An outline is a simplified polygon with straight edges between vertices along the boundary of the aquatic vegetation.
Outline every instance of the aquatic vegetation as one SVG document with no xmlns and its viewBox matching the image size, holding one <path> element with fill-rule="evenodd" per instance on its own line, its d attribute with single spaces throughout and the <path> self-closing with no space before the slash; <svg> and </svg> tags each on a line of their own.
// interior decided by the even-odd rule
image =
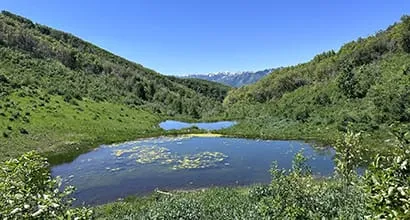
<svg viewBox="0 0 410 220">
<path fill-rule="evenodd" d="M 152 146 L 154 147 L 141 147 L 139 151 L 134 153 L 129 156 L 129 158 L 135 158 L 137 163 L 142 164 L 156 163 L 157 162 L 163 164 L 173 163 L 174 161 L 173 159 L 174 157 L 169 150 L 169 149 L 162 147 Z"/>
<path fill-rule="evenodd" d="M 183 169 L 197 169 L 215 167 L 220 163 L 224 161 L 228 156 L 220 152 L 203 152 L 195 154 L 189 155 L 180 155 L 171 152 L 168 148 L 156 146 L 136 146 L 130 149 L 122 149 L 114 151 L 113 155 L 120 158 L 125 154 L 129 154 L 127 158 L 130 159 L 135 159 L 137 164 L 148 164 L 157 163 L 161 165 L 172 165 L 172 169 L 176 170 Z"/>
<path fill-rule="evenodd" d="M 130 154 L 128 153 L 134 154 L 139 153 L 143 154 L 147 154 L 147 153 L 151 154 L 155 153 L 152 151 L 157 151 L 161 152 L 170 151 L 166 148 L 154 146 L 135 146 L 130 149 L 123 149 L 115 150 L 113 154 L 114 155 L 118 157 L 120 157 L 124 155 L 125 154 Z"/>
<path fill-rule="evenodd" d="M 155 146 L 136 146 L 130 149 L 124 149 L 116 150 L 114 153 L 115 156 L 120 157 L 124 155 L 125 154 L 131 154 L 126 158 L 131 159 L 135 159 L 138 164 L 148 164 L 152 163 L 169 164 L 176 162 L 175 161 L 176 156 L 172 155 L 169 149 L 163 147 Z"/>
<path fill-rule="evenodd" d="M 129 153 L 131 153 L 135 151 L 132 149 L 126 149 L 124 150 L 116 150 L 114 153 L 115 156 L 120 157 L 124 154 Z"/>
<path fill-rule="evenodd" d="M 181 169 L 199 169 L 215 167 L 220 163 L 224 161 L 228 156 L 220 152 L 201 152 L 201 153 L 185 156 L 184 155 L 183 159 L 178 160 L 178 164 L 173 166 L 172 169 L 176 170 Z"/>
</svg>

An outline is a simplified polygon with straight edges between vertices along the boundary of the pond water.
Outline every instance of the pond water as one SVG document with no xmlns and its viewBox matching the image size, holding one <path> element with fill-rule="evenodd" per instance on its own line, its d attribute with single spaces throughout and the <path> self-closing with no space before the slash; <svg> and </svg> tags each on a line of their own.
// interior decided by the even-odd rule
<svg viewBox="0 0 410 220">
<path fill-rule="evenodd" d="M 77 189 L 74 195 L 77 199 L 76 204 L 99 204 L 119 199 L 131 195 L 142 195 L 150 193 L 157 189 L 163 190 L 184 189 L 191 189 L 215 186 L 250 185 L 256 183 L 268 183 L 270 179 L 269 169 L 273 161 L 277 161 L 280 168 L 291 168 L 292 160 L 295 154 L 301 150 L 309 158 L 308 163 L 311 167 L 314 174 L 326 176 L 332 174 L 334 165 L 332 159 L 335 152 L 331 149 L 317 150 L 307 143 L 296 141 L 273 141 L 220 137 L 179 136 L 181 137 L 162 137 L 143 139 L 135 141 L 112 145 L 103 145 L 93 151 L 81 155 L 72 162 L 59 165 L 52 167 L 52 175 L 63 177 L 63 185 L 74 185 Z"/>
<path fill-rule="evenodd" d="M 167 120 L 165 121 L 160 123 L 159 125 L 162 129 L 167 130 L 189 128 L 189 127 L 196 126 L 201 129 L 210 130 L 218 130 L 230 127 L 236 124 L 236 122 L 232 121 L 226 121 L 210 122 L 190 123 L 172 120 Z"/>
</svg>

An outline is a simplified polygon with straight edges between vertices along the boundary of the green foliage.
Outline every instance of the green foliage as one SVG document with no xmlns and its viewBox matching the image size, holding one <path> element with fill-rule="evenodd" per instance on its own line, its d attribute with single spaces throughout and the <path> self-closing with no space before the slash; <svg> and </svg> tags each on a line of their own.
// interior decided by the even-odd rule
<svg viewBox="0 0 410 220">
<path fill-rule="evenodd" d="M 393 132 L 396 137 L 391 154 L 386 156 L 381 155 L 377 155 L 374 160 L 370 165 L 365 177 L 365 183 L 364 188 L 369 195 L 367 203 L 368 207 L 372 212 L 371 217 L 375 219 L 410 219 L 410 145 L 408 139 L 410 127 L 403 127 Z"/>
<path fill-rule="evenodd" d="M 373 87 L 370 95 L 376 108 L 375 114 L 377 119 L 382 122 L 390 123 L 396 121 L 405 122 L 410 122 L 410 76 L 402 74 L 398 71 L 397 76 L 391 79 L 382 86 L 378 85 Z"/>
<path fill-rule="evenodd" d="M 211 189 L 201 190 L 190 192 L 178 192 L 165 195 L 160 193 L 156 193 L 150 197 L 140 198 L 133 198 L 127 201 L 108 204 L 95 209 L 97 219 L 174 219 L 187 219 L 185 220 L 195 219 L 261 219 L 261 217 L 256 211 L 256 204 L 252 203 L 247 194 L 246 190 L 226 188 L 215 188 Z"/>
<path fill-rule="evenodd" d="M 343 138 L 339 139 L 336 143 L 334 147 L 336 151 L 335 160 L 336 167 L 335 168 L 336 174 L 340 176 L 347 184 L 350 184 L 353 178 L 357 176 L 356 170 L 357 172 L 358 167 L 364 158 L 361 154 L 363 154 L 363 149 L 361 149 L 357 146 L 360 146 L 360 137 L 361 133 L 355 133 L 349 129 L 343 136 Z"/>
<path fill-rule="evenodd" d="M 401 37 L 400 41 L 401 45 L 402 48 L 405 52 L 410 53 L 410 16 L 404 16 L 401 18 L 403 25 L 403 29 L 404 29 L 402 34 Z"/>
<path fill-rule="evenodd" d="M 90 219 L 92 216 L 92 211 L 86 208 L 70 209 L 72 200 L 69 196 L 73 193 L 74 187 L 67 187 L 62 190 L 60 189 L 61 183 L 61 179 L 52 179 L 49 170 L 49 165 L 45 158 L 40 157 L 36 152 L 29 152 L 16 159 L 12 159 L 1 164 L 0 179 L 0 217 L 3 219 Z"/>
<path fill-rule="evenodd" d="M 212 82 L 200 79 L 195 79 L 181 78 L 170 76 L 170 78 L 174 81 L 186 86 L 191 89 L 192 89 L 198 93 L 208 97 L 211 98 L 221 101 L 225 98 L 227 94 L 230 87 L 225 85 L 216 83 L 212 83 Z"/>
<path fill-rule="evenodd" d="M 251 191 L 250 196 L 258 201 L 258 212 L 266 219 L 318 219 L 322 218 L 329 219 L 337 218 L 342 219 L 350 219 L 361 218 L 365 212 L 362 195 L 359 188 L 352 186 L 345 187 L 343 183 L 338 179 L 332 179 L 320 181 L 314 179 L 305 163 L 307 159 L 300 153 L 295 155 L 293 163 L 292 170 L 288 171 L 279 169 L 275 163 L 271 170 L 272 178 L 272 183 L 263 190 L 261 188 Z"/>
<path fill-rule="evenodd" d="M 352 70 L 353 66 L 349 65 L 348 66 L 343 68 L 341 73 L 338 79 L 338 85 L 341 90 L 341 92 L 345 95 L 350 98 L 362 98 L 366 96 L 367 91 L 360 87 L 359 81 Z"/>
</svg>

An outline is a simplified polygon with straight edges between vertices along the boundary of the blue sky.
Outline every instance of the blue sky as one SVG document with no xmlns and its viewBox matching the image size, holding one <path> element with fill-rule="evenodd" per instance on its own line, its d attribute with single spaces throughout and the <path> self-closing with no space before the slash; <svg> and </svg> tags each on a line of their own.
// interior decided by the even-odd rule
<svg viewBox="0 0 410 220">
<path fill-rule="evenodd" d="M 119 55 L 164 74 L 183 74 L 225 71 L 258 70 L 273 67 L 293 65 L 310 60 L 315 54 L 332 49 L 337 50 L 346 42 L 370 35 L 398 21 L 403 14 L 410 14 L 410 0 L 377 0 L 301 1 L 288 0 L 284 1 L 264 0 L 233 1 L 215 0 L 124 0 L 120 1 L 86 0 L 55 1 L 47 0 L 1 0 L 0 8 L 19 14 L 36 22 L 71 33 Z"/>
</svg>

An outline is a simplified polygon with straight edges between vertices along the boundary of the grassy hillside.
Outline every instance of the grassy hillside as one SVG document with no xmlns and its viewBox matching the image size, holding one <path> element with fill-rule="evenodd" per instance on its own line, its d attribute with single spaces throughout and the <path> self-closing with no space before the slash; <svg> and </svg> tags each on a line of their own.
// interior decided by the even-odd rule
<svg viewBox="0 0 410 220">
<path fill-rule="evenodd" d="M 26 151 L 35 149 L 49 156 L 63 155 L 68 158 L 102 143 L 127 140 L 138 137 L 162 133 L 157 125 L 161 118 L 172 117 L 195 119 L 217 115 L 222 111 L 222 101 L 230 88 L 220 84 L 194 79 L 181 79 L 162 75 L 133 62 L 128 61 L 69 34 L 41 25 L 9 12 L 3 11 L 0 16 L 0 160 L 16 156 Z"/>
<path fill-rule="evenodd" d="M 325 52 L 316 56 L 309 62 L 277 70 L 271 74 L 254 84 L 231 91 L 225 100 L 224 104 L 228 109 L 228 116 L 240 118 L 246 118 L 244 123 L 230 130 L 231 133 L 253 136 L 291 138 L 330 139 L 337 136 L 338 131 L 345 131 L 349 123 L 355 128 L 373 134 L 371 139 L 378 137 L 383 138 L 387 136 L 385 128 L 393 123 L 410 124 L 410 17 L 403 16 L 401 22 L 394 24 L 384 31 L 379 31 L 374 35 L 345 44 L 338 52 L 333 51 Z"/>
<path fill-rule="evenodd" d="M 156 112 L 171 115 L 188 115 L 198 118 L 204 115 L 210 115 L 216 113 L 221 100 L 230 88 L 219 84 L 200 81 L 192 82 L 188 80 L 181 81 L 176 78 L 164 76 L 142 66 L 119 57 L 80 39 L 70 34 L 55 30 L 44 25 L 36 24 L 25 18 L 3 11 L 0 15 L 0 77 L 2 82 L 10 85 L 2 89 L 2 96 L 6 95 L 11 91 L 26 89 L 32 90 L 39 89 L 51 95 L 63 96 L 66 100 L 88 98 L 95 101 L 105 101 L 145 107 Z"/>
<path fill-rule="evenodd" d="M 63 97 L 59 96 L 52 96 L 38 92 L 27 94 L 23 92 L 18 92 L 10 95 L 0 102 L 0 126 L 2 129 L 0 139 L 0 160 L 17 156 L 24 152 L 32 150 L 37 150 L 48 155 L 55 157 L 59 155 L 68 159 L 73 156 L 97 146 L 100 144 L 126 140 L 154 133 L 160 131 L 156 124 L 161 120 L 158 116 L 146 111 L 128 107 L 127 105 L 114 104 L 107 102 L 97 102 L 87 99 L 80 101 L 76 101 L 75 105 L 65 102 Z"/>
</svg>

